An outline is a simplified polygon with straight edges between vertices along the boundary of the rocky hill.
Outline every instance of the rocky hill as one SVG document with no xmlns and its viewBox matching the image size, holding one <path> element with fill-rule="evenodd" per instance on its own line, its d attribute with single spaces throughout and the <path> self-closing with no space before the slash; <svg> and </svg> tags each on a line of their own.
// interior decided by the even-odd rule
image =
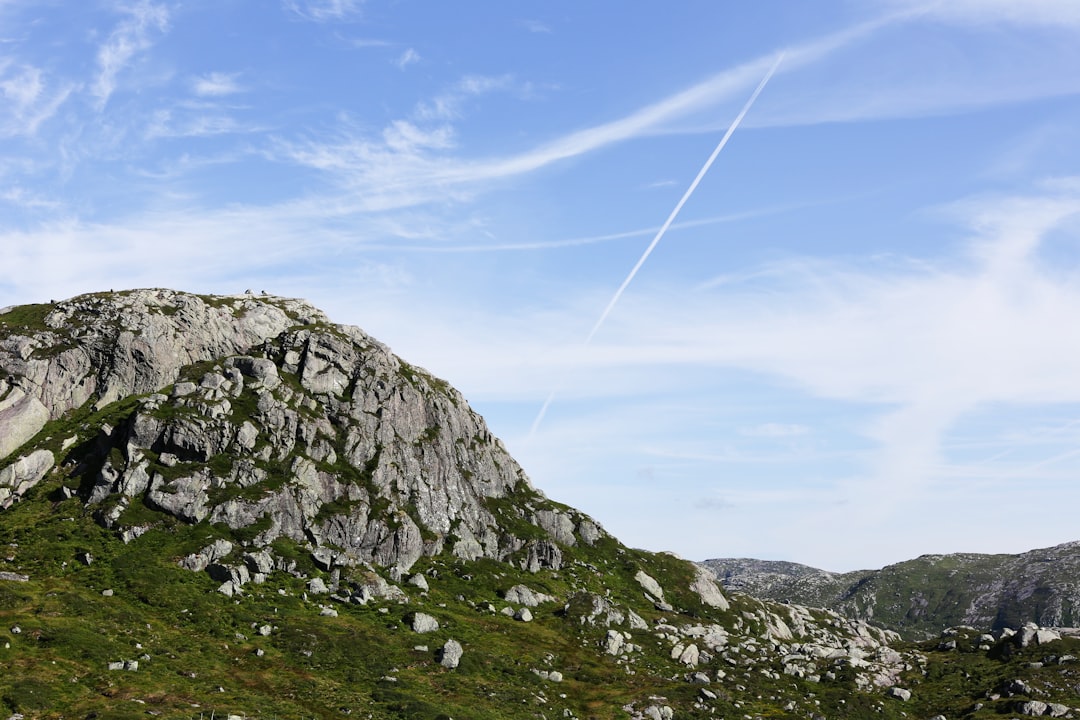
<svg viewBox="0 0 1080 720">
<path fill-rule="evenodd" d="M 958 554 L 924 556 L 877 570 L 833 573 L 793 563 L 740 559 L 713 559 L 701 563 L 717 574 L 724 587 L 761 598 L 829 608 L 851 618 L 867 620 L 914 638 L 935 635 L 947 626 L 966 625 L 997 630 L 1030 622 L 1050 627 L 1071 627 L 1080 625 L 1080 541 L 1014 555 Z"/>
<path fill-rule="evenodd" d="M 926 645 L 903 644 L 896 634 L 828 611 L 722 593 L 709 571 L 669 555 L 626 548 L 586 515 L 544 497 L 453 387 L 404 361 L 357 328 L 337 325 L 303 301 L 267 296 L 201 296 L 165 290 L 104 293 L 0 310 L 0 668 L 0 711 L 13 717 L 480 718 L 866 717 L 995 716 L 1002 712 L 1066 715 L 1080 704 L 1080 641 L 1034 626 L 991 634 L 957 629 Z"/>
</svg>

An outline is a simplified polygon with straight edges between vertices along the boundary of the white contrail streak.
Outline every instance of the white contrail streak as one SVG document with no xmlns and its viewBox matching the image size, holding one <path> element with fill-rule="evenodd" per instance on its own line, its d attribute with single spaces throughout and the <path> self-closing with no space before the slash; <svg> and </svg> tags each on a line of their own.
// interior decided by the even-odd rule
<svg viewBox="0 0 1080 720">
<path fill-rule="evenodd" d="M 644 252 L 615 293 L 586 337 L 582 347 L 587 346 L 601 327 L 625 291 L 647 259 L 653 251 L 699 184 L 779 66 L 785 55 L 781 53 L 760 82 L 679 201 Z M 531 427 L 530 435 L 536 432 L 557 392 L 553 389 L 545 401 Z"/>
</svg>

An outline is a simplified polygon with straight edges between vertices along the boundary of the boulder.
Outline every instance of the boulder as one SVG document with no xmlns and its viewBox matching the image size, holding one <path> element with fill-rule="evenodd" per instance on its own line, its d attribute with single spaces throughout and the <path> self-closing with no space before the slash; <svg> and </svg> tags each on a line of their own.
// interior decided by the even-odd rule
<svg viewBox="0 0 1080 720">
<path fill-rule="evenodd" d="M 20 458 L 0 471 L 0 490 L 7 490 L 0 498 L 0 509 L 8 507 L 22 496 L 28 490 L 38 484 L 55 464 L 55 458 L 49 450 L 40 449 Z M 0 438 L 4 430 L 0 427 Z"/>
<path fill-rule="evenodd" d="M 519 584 L 512 587 L 506 592 L 504 597 L 507 602 L 528 607 L 536 607 L 544 602 L 552 602 L 557 599 L 547 594 L 534 591 L 524 585 Z"/>
<path fill-rule="evenodd" d="M 418 612 L 413 614 L 410 625 L 412 630 L 417 633 L 425 633 L 434 632 L 438 630 L 440 626 L 436 618 L 426 613 Z"/>
<path fill-rule="evenodd" d="M 448 639 L 439 652 L 439 663 L 444 667 L 450 669 L 454 669 L 458 667 L 463 654 L 463 648 L 455 639 Z"/>
<path fill-rule="evenodd" d="M 726 598 L 717 585 L 716 575 L 709 570 L 699 565 L 695 565 L 696 575 L 690 586 L 690 590 L 697 594 L 704 605 L 726 611 L 730 606 Z"/>
<path fill-rule="evenodd" d="M 1046 703 L 1035 700 L 1016 702 L 1015 708 L 1018 713 L 1029 716 L 1042 716 L 1048 713 L 1049 707 Z"/>
<path fill-rule="evenodd" d="M 27 394 L 23 389 L 17 387 L 9 389 L 6 395 L 0 398 L 0 459 L 7 457 L 40 431 L 50 418 L 49 409 L 36 397 Z"/>
</svg>

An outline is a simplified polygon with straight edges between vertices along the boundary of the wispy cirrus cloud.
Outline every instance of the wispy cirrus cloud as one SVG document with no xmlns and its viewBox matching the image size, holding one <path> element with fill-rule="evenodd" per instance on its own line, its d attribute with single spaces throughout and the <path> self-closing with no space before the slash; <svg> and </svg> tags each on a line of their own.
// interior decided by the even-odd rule
<svg viewBox="0 0 1080 720">
<path fill-rule="evenodd" d="M 403 70 L 409 66 L 420 62 L 421 58 L 418 52 L 412 48 L 408 48 L 394 60 L 394 64 L 400 69 Z"/>
<path fill-rule="evenodd" d="M 236 94 L 245 90 L 238 82 L 239 73 L 212 72 L 192 79 L 190 82 L 193 94 L 202 97 L 221 97 Z"/>
<path fill-rule="evenodd" d="M 1070 0 L 1029 0 L 1023 3 L 1017 3 L 1010 0 L 883 0 L 882 4 L 893 9 L 914 12 L 940 20 L 967 25 L 1005 24 L 1016 25 L 1039 25 L 1059 28 L 1069 26 L 1080 29 L 1080 5 Z"/>
<path fill-rule="evenodd" d="M 201 111 L 178 113 L 172 110 L 160 110 L 155 112 L 143 133 L 144 139 L 151 140 L 159 138 L 206 137 L 219 135 L 258 132 L 260 127 L 247 125 L 226 114 L 207 109 Z"/>
<path fill-rule="evenodd" d="M 342 20 L 359 15 L 363 4 L 363 0 L 284 0 L 283 5 L 286 9 L 305 19 L 320 22 L 325 22 L 337 20 Z"/>
<path fill-rule="evenodd" d="M 552 32 L 550 25 L 541 21 L 533 19 L 520 21 L 521 26 L 530 32 L 535 33 L 548 34 Z"/>
<path fill-rule="evenodd" d="M 773 64 L 776 56 L 771 54 L 751 60 L 715 74 L 701 82 L 615 120 L 568 133 L 533 148 L 501 157 L 478 158 L 425 151 L 421 145 L 411 145 L 406 153 L 368 134 L 345 131 L 336 142 L 281 143 L 282 156 L 300 164 L 334 172 L 344 185 L 355 191 L 363 190 L 371 208 L 389 209 L 451 198 L 471 197 L 485 183 L 529 173 L 556 163 L 641 136 L 669 132 L 676 121 L 744 96 Z M 511 76 L 468 76 L 454 87 L 432 99 L 419 103 L 410 124 L 436 120 L 443 125 L 427 132 L 444 132 L 448 121 L 460 118 L 460 106 L 466 98 L 513 87 Z M 786 60 L 779 73 L 787 73 L 812 63 L 907 16 L 900 13 L 870 21 L 786 50 Z M 445 149 L 450 146 L 428 145 L 427 149 Z"/>
<path fill-rule="evenodd" d="M 167 29 L 170 15 L 168 8 L 164 5 L 155 4 L 147 0 L 141 0 L 135 4 L 121 9 L 128 17 L 117 25 L 104 43 L 99 47 L 97 55 L 98 73 L 90 88 L 91 95 L 96 98 L 98 109 L 104 108 L 117 85 L 117 77 L 139 53 L 144 52 L 153 45 L 153 32 L 163 32 Z"/>
<path fill-rule="evenodd" d="M 75 89 L 72 84 L 65 84 L 55 88 L 50 88 L 41 69 L 30 65 L 16 63 L 9 59 L 0 59 L 0 94 L 5 100 L 4 107 L 0 112 L 0 136 L 33 136 L 42 124 L 54 115 Z"/>
</svg>

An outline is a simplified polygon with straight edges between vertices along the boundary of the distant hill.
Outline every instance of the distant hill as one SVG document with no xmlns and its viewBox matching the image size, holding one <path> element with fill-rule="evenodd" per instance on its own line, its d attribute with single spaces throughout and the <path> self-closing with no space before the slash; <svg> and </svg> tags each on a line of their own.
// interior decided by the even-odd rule
<svg viewBox="0 0 1080 720">
<path fill-rule="evenodd" d="M 711 559 L 701 563 L 715 573 L 726 588 L 761 598 L 832 609 L 850 618 L 867 620 L 910 637 L 934 635 L 949 626 L 966 625 L 997 630 L 1030 622 L 1053 627 L 1072 627 L 1080 624 L 1080 542 L 1073 542 L 1016 555 L 960 554 L 928 555 L 875 570 L 833 573 L 794 563 L 745 559 Z"/>
</svg>

